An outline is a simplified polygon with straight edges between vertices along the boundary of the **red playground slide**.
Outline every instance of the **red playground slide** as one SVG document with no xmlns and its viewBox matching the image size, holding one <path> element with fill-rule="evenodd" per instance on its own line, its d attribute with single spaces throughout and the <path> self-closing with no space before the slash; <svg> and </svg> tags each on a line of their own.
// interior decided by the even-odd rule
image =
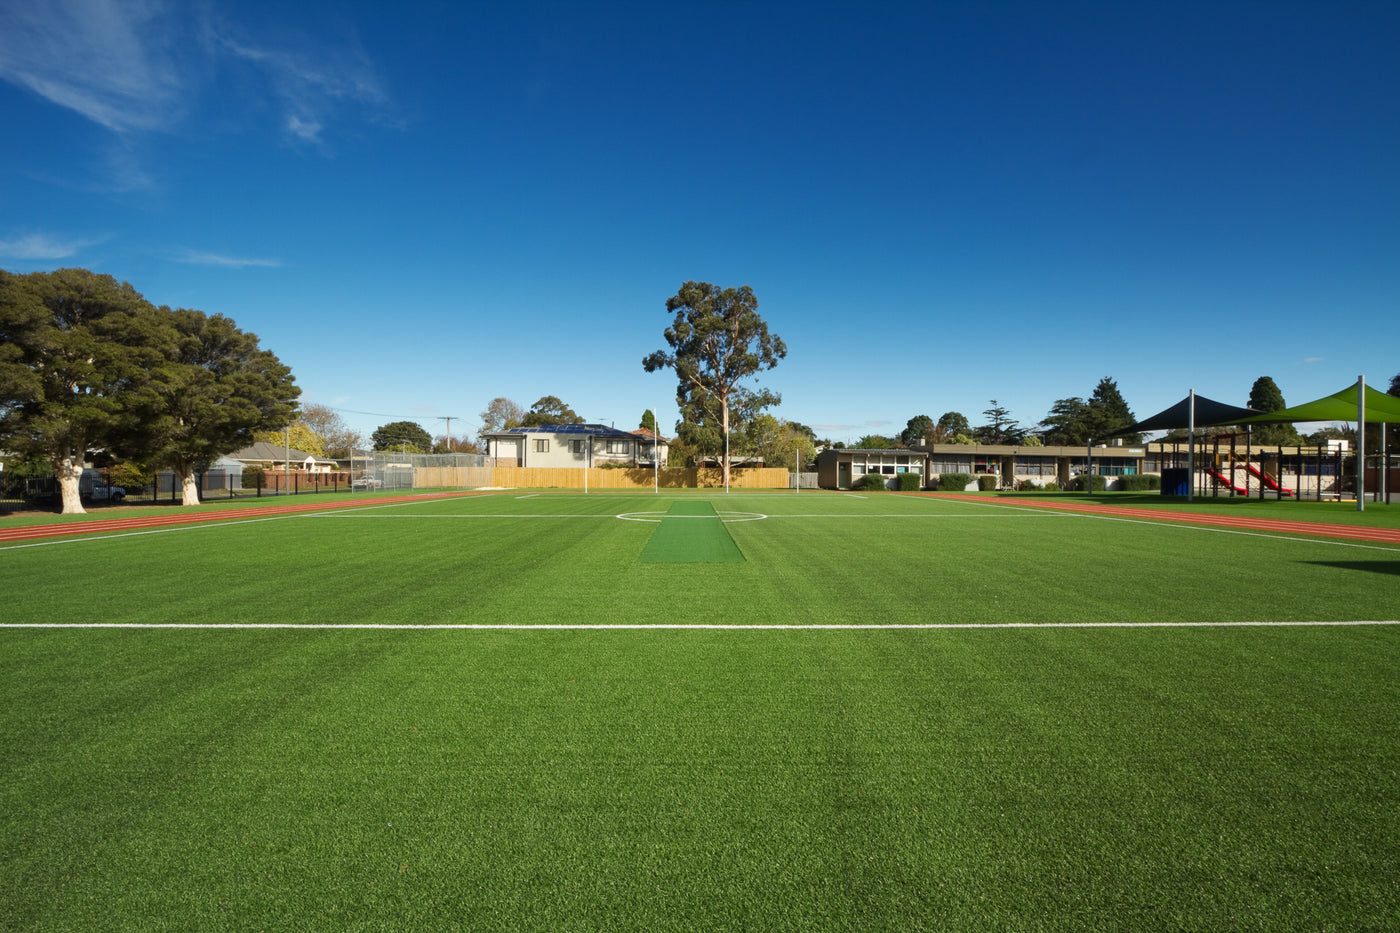
<svg viewBox="0 0 1400 933">
<path fill-rule="evenodd" d="M 1282 487 L 1272 476 L 1264 473 L 1256 466 L 1249 464 L 1246 468 L 1252 474 L 1258 478 L 1266 488 L 1275 492 L 1281 497 L 1290 497 L 1294 495 L 1293 491 Z"/>
<path fill-rule="evenodd" d="M 1233 490 L 1238 494 L 1249 495 L 1248 489 L 1235 486 L 1224 474 L 1217 470 L 1211 469 L 1206 469 L 1205 472 L 1216 479 L 1219 483 Z"/>
</svg>

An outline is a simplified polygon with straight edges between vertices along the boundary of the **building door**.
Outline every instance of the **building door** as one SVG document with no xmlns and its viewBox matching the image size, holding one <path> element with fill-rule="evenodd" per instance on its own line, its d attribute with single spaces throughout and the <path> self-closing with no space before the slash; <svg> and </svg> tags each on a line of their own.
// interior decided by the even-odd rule
<svg viewBox="0 0 1400 933">
<path fill-rule="evenodd" d="M 847 489 L 851 488 L 851 463 L 848 461 L 838 462 L 838 489 Z"/>
</svg>

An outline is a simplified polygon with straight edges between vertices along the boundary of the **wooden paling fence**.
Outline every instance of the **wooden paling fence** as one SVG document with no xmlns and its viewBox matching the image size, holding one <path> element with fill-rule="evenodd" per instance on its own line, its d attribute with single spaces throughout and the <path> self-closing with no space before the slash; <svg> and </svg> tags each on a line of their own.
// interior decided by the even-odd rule
<svg viewBox="0 0 1400 933">
<path fill-rule="evenodd" d="M 606 469 L 490 467 L 449 467 L 445 468 L 420 468 L 415 471 L 414 485 L 418 488 L 504 487 L 511 488 L 561 488 L 588 489 L 631 489 L 652 488 L 656 484 L 663 488 L 715 488 L 723 486 L 722 471 L 716 468 L 666 468 L 656 474 L 650 469 Z M 782 468 L 748 468 L 731 471 L 730 488 L 788 488 L 789 472 Z"/>
</svg>

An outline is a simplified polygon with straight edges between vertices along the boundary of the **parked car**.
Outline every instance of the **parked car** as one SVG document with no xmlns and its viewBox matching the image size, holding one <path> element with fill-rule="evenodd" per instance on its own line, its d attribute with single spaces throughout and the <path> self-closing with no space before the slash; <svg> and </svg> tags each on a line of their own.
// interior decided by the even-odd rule
<svg viewBox="0 0 1400 933">
<path fill-rule="evenodd" d="M 370 477 L 361 477 L 352 481 L 352 489 L 376 489 L 382 487 L 382 481 L 376 478 Z"/>
<path fill-rule="evenodd" d="M 119 502 L 123 500 L 126 494 L 124 487 L 110 485 L 103 479 L 93 479 L 88 489 L 87 497 L 93 501 L 104 501 Z"/>
</svg>

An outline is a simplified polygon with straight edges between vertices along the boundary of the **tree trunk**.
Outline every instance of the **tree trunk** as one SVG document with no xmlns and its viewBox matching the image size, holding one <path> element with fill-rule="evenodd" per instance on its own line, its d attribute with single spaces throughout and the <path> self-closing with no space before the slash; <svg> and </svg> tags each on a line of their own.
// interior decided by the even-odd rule
<svg viewBox="0 0 1400 933">
<path fill-rule="evenodd" d="M 729 490 L 730 474 L 729 416 L 729 410 L 726 397 L 721 396 L 722 427 L 724 447 L 722 454 L 722 474 L 723 486 L 726 492 Z"/>
<path fill-rule="evenodd" d="M 197 480 L 193 469 L 185 469 L 181 471 L 182 491 L 182 506 L 191 506 L 200 504 L 199 490 Z"/>
<path fill-rule="evenodd" d="M 79 484 L 83 469 L 81 460 L 75 460 L 71 454 L 65 456 L 58 462 L 54 464 L 56 476 L 61 493 L 62 505 L 62 514 L 86 514 L 81 502 Z"/>
</svg>

